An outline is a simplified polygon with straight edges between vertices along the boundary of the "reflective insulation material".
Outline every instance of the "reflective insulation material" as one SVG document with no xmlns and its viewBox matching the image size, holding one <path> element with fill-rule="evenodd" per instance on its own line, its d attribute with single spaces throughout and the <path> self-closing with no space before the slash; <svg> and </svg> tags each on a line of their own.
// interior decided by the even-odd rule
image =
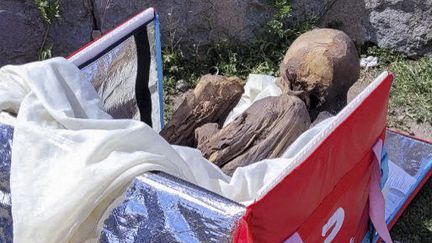
<svg viewBox="0 0 432 243">
<path fill-rule="evenodd" d="M 126 194 L 126 199 L 114 210 L 106 221 L 101 237 L 101 242 L 200 242 L 231 242 L 234 231 L 237 227 L 237 222 L 245 212 L 245 208 L 241 205 L 184 181 L 161 172 L 154 172 L 137 177 L 131 185 Z"/>
<path fill-rule="evenodd" d="M 102 102 L 107 113 L 116 119 L 132 119 L 141 120 L 152 126 L 156 131 L 160 131 L 162 126 L 161 117 L 162 107 L 161 101 L 162 83 L 159 79 L 158 71 L 157 56 L 158 47 L 156 37 L 155 20 L 147 24 L 134 33 L 111 48 L 99 53 L 93 61 L 80 67 L 86 79 L 90 81 L 95 88 Z"/>
<path fill-rule="evenodd" d="M 158 32 L 156 29 L 156 21 L 151 21 L 153 22 L 148 23 L 146 27 L 147 31 L 149 48 L 150 54 L 150 58 L 149 81 L 148 86 L 151 96 L 151 101 L 152 107 L 151 111 L 152 123 L 152 128 L 158 132 L 162 129 L 164 121 L 164 113 L 163 108 L 164 104 L 163 99 L 163 85 L 162 74 L 160 73 L 162 69 L 161 59 L 158 63 L 158 52 L 160 52 L 160 42 L 157 37 Z"/>
<path fill-rule="evenodd" d="M 432 145 L 422 141 L 391 131 L 387 131 L 386 138 L 386 149 L 388 152 L 388 167 L 387 180 L 383 188 L 383 192 L 385 200 L 385 217 L 388 224 L 394 220 L 398 213 L 403 207 L 420 184 L 426 177 L 429 171 L 432 170 Z M 385 170 L 382 171 L 386 174 Z"/>
<path fill-rule="evenodd" d="M 106 221 L 101 235 L 100 242 L 108 243 L 115 242 L 231 242 L 233 232 L 236 228 L 238 221 L 245 211 L 245 207 L 227 199 L 187 182 L 161 172 L 151 172 L 135 178 L 125 195 L 125 199 L 113 211 Z M 0 242 L 12 243 L 12 224 L 9 182 L 11 158 L 11 148 L 13 131 L 12 127 L 0 124 Z"/>
<path fill-rule="evenodd" d="M 0 122 L 0 243 L 13 243 L 12 217 L 11 212 L 11 207 L 10 186 L 9 181 L 10 177 L 11 155 L 11 149 L 13 133 L 13 128 L 6 125 L 2 125 Z"/>
<path fill-rule="evenodd" d="M 385 146 L 389 156 L 389 160 L 396 164 L 410 175 L 417 178 L 426 167 L 430 165 L 432 160 L 432 145 L 427 143 L 398 133 L 390 130 L 388 130 L 386 134 L 386 141 Z"/>
<path fill-rule="evenodd" d="M 135 86 L 138 67 L 137 66 L 137 52 L 134 37 L 131 36 L 103 55 L 88 65 L 80 69 L 95 88 L 104 105 L 105 110 L 116 119 L 129 118 L 140 120 L 140 114 L 136 103 Z"/>
</svg>

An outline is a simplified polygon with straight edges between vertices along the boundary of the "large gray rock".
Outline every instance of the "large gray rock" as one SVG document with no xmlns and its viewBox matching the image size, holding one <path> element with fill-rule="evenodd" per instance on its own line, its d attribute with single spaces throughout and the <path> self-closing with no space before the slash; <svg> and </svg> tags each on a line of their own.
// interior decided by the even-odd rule
<svg viewBox="0 0 432 243">
<path fill-rule="evenodd" d="M 328 4 L 331 0 L 291 0 L 289 1 L 292 10 L 289 22 L 293 24 L 298 24 L 305 21 L 320 17 L 320 15 L 324 13 L 326 8 L 327 8 Z"/>
<path fill-rule="evenodd" d="M 353 40 L 359 44 L 367 42 L 371 42 L 376 44 L 380 47 L 393 49 L 412 57 L 416 57 L 424 55 L 432 55 L 432 0 L 347 0 L 343 1 L 337 1 L 323 19 L 323 25 L 336 25 L 350 36 Z"/>
<path fill-rule="evenodd" d="M 373 30 L 374 35 L 371 40 L 375 42 L 381 47 L 394 49 L 409 56 L 432 55 L 432 0 L 406 0 L 388 1 L 370 1 L 369 8 L 371 9 L 369 17 Z"/>
<path fill-rule="evenodd" d="M 165 44 L 172 44 L 181 43 L 190 46 L 201 46 L 213 41 L 245 41 L 254 38 L 262 25 L 266 23 L 271 17 L 273 9 L 267 4 L 265 0 L 210 0 L 206 1 L 196 0 L 157 0 L 141 1 L 142 0 L 120 1 L 95 0 L 96 18 L 102 32 L 105 32 L 127 19 L 132 15 L 140 11 L 149 7 L 154 7 L 159 11 L 161 18 L 163 39 Z"/>
<path fill-rule="evenodd" d="M 50 28 L 48 41 L 53 44 L 53 56 L 67 56 L 82 46 L 91 41 L 92 30 L 97 28 L 96 23 L 94 23 L 93 10 L 91 2 L 93 0 L 75 0 L 71 1 L 60 1 L 60 10 L 61 18 L 55 21 Z"/>
<path fill-rule="evenodd" d="M 43 22 L 40 16 L 40 12 L 37 8 L 33 0 L 16 1 L 12 0 L 0 0 L 0 66 L 8 64 L 19 64 L 38 60 L 38 52 L 41 47 L 44 40 L 47 26 Z M 78 48 L 91 40 L 91 34 L 94 27 L 91 3 L 90 0 L 76 0 L 72 1 L 61 1 L 60 13 L 62 17 L 54 22 L 50 27 L 49 33 L 45 44 L 53 44 L 52 54 L 55 56 L 66 56 Z"/>
<path fill-rule="evenodd" d="M 2 0 L 0 2 L 0 66 L 8 64 L 18 64 L 23 63 L 37 59 L 38 54 L 38 50 L 42 42 L 44 33 L 44 25 L 39 21 L 39 11 L 26 1 Z"/>
</svg>

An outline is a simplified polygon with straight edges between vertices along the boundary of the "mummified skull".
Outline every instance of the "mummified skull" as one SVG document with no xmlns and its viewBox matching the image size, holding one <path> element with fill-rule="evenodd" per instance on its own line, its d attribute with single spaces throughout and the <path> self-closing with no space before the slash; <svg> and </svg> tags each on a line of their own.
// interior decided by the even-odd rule
<svg viewBox="0 0 432 243">
<path fill-rule="evenodd" d="M 358 55 L 355 45 L 347 35 L 341 31 L 330 29 L 316 29 L 303 34 L 295 40 L 288 50 L 280 67 L 281 78 L 278 79 L 278 84 L 285 93 L 294 94 L 300 97 L 306 104 L 308 108 L 312 119 L 314 119 L 319 112 L 325 110 L 334 114 L 340 111 L 347 103 L 347 92 L 350 87 L 359 77 L 360 68 Z"/>
</svg>

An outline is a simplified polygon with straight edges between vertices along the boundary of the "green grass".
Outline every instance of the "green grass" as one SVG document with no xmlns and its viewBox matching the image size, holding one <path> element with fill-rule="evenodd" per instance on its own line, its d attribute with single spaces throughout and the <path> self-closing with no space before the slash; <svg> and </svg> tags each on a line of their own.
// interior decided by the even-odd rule
<svg viewBox="0 0 432 243">
<path fill-rule="evenodd" d="M 388 68 L 395 73 L 396 77 L 390 98 L 389 111 L 389 125 L 404 130 L 410 130 L 406 125 L 409 120 L 425 124 L 432 125 L 432 58 L 423 58 L 417 61 L 409 60 L 397 57 L 398 59 L 389 61 Z M 413 201 L 391 231 L 392 237 L 396 240 L 402 242 L 432 242 L 432 180 L 429 180 L 419 194 Z"/>
<path fill-rule="evenodd" d="M 36 5 L 40 12 L 42 18 L 46 24 L 52 24 L 56 19 L 60 18 L 60 0 L 34 0 L 35 5 Z"/>
<path fill-rule="evenodd" d="M 44 60 L 48 59 L 52 57 L 52 51 L 53 45 L 51 44 L 45 45 L 45 44 L 39 49 L 38 54 L 38 56 L 39 60 Z"/>
<path fill-rule="evenodd" d="M 429 180 L 423 188 L 412 202 L 408 207 L 402 216 L 397 222 L 391 231 L 391 233 L 393 240 L 401 242 L 432 242 L 432 180 Z"/>
<path fill-rule="evenodd" d="M 369 46 L 359 50 L 366 56 L 370 55 L 378 57 L 380 66 L 370 71 L 372 74 L 381 72 L 385 70 L 389 70 L 395 74 L 395 78 L 391 92 L 389 106 L 388 126 L 407 131 L 411 129 L 407 124 L 414 122 L 420 124 L 432 125 L 432 58 L 425 57 L 417 60 L 411 60 L 400 54 L 394 51 L 386 49 L 382 49 L 375 46 Z"/>
<path fill-rule="evenodd" d="M 432 58 L 424 58 L 417 61 L 401 60 L 391 63 L 389 69 L 395 73 L 396 77 L 390 99 L 391 112 L 395 112 L 400 114 L 398 120 L 389 120 L 397 126 L 406 122 L 407 118 L 413 120 L 419 123 L 427 123 L 432 125 Z M 399 112 L 393 110 L 397 109 Z"/>
</svg>

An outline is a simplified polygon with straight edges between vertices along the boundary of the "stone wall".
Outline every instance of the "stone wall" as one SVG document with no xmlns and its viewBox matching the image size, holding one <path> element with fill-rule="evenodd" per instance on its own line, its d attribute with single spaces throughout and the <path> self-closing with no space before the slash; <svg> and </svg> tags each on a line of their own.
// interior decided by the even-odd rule
<svg viewBox="0 0 432 243">
<path fill-rule="evenodd" d="M 245 41 L 255 37 L 255 33 L 259 30 L 261 25 L 271 18 L 272 10 L 266 3 L 266 0 L 209 0 L 205 1 L 199 0 L 151 0 L 145 1 L 139 0 L 121 1 L 95 0 L 96 19 L 103 33 L 112 28 L 140 10 L 150 7 L 156 8 L 160 14 L 161 18 L 163 39 L 166 44 L 173 44 L 180 43 L 190 46 L 201 46 L 213 41 L 219 42 L 226 40 Z"/>
<path fill-rule="evenodd" d="M 140 11 L 151 6 L 155 7 L 161 15 L 163 42 L 167 45 L 179 45 L 189 48 L 203 47 L 210 42 L 230 41 L 232 42 L 252 40 L 258 36 L 262 27 L 271 17 L 274 11 L 268 4 L 267 0 L 165 0 L 85 0 L 61 1 L 61 18 L 51 26 L 45 39 L 46 26 L 43 22 L 33 0 L 0 0 L 0 66 L 11 63 L 16 64 L 37 60 L 38 52 L 44 40 L 53 44 L 53 55 L 66 56 L 90 40 L 94 30 L 99 30 L 103 33 Z M 334 2 L 329 11 L 320 19 L 322 26 L 332 26 L 342 29 L 359 44 L 371 42 L 385 48 L 391 48 L 413 57 L 432 54 L 432 0 L 291 0 L 293 11 L 292 22 L 301 21 L 320 14 L 327 5 Z"/>
<path fill-rule="evenodd" d="M 26 2 L 22 2 L 11 0 L 2 0 L 0 3 L 0 66 L 10 63 L 20 63 L 36 59 L 37 55 L 37 51 L 42 42 L 43 38 L 44 27 L 41 21 L 39 21 L 39 11 Z"/>
</svg>

